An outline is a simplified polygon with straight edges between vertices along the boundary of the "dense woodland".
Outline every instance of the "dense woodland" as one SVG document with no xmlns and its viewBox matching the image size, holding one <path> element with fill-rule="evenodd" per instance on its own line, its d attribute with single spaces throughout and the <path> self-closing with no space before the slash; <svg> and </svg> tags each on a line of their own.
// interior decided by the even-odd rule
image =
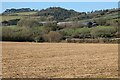
<svg viewBox="0 0 120 80">
<path fill-rule="evenodd" d="M 40 10 L 36 10 L 28 8 L 14 9 L 6 9 L 1 15 L 2 19 L 1 24 L 2 22 L 2 27 L 0 27 L 0 28 L 2 31 L 2 40 L 5 41 L 29 41 L 34 42 L 32 41 L 39 42 L 66 42 L 64 41 L 71 42 L 112 42 L 116 42 L 116 40 L 119 36 L 119 30 L 118 26 L 120 22 L 119 19 L 119 14 L 118 14 L 120 10 L 119 8 L 109 9 L 92 11 L 90 12 L 79 12 L 72 10 L 68 10 L 63 8 L 57 7 L 51 7 L 49 8 Z"/>
</svg>

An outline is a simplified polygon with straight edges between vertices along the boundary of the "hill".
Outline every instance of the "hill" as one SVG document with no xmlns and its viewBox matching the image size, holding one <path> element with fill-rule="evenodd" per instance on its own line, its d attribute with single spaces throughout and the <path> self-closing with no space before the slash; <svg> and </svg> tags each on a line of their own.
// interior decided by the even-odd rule
<svg viewBox="0 0 120 80">
<path fill-rule="evenodd" d="M 59 21 L 64 20 L 71 17 L 78 16 L 82 13 L 78 12 L 77 12 L 73 10 L 68 10 L 63 8 L 57 7 L 49 7 L 51 8 L 44 9 L 39 11 L 36 15 L 39 16 L 51 17 L 53 19 Z"/>
<path fill-rule="evenodd" d="M 58 7 L 48 7 L 50 8 L 39 10 L 40 11 L 28 8 L 14 9 L 7 9 L 1 14 L 4 16 L 14 16 L 12 17 L 17 16 L 31 16 L 37 18 L 35 17 L 39 17 L 39 20 L 44 21 L 78 21 L 83 20 L 87 21 L 99 18 L 115 19 L 119 18 L 118 17 L 118 11 L 120 11 L 120 10 L 119 8 L 107 9 L 103 10 L 99 10 L 88 12 L 78 12 L 73 10 L 69 10 L 64 8 Z"/>
<path fill-rule="evenodd" d="M 11 14 L 23 12 L 34 12 L 38 10 L 27 8 L 23 8 L 17 9 L 11 8 L 13 9 L 7 9 L 2 13 L 3 15 L 7 14 Z"/>
<path fill-rule="evenodd" d="M 34 15 L 39 16 L 40 16 L 49 18 L 50 20 L 63 21 L 75 21 L 82 20 L 91 19 L 102 18 L 100 17 L 105 18 L 113 18 L 114 19 L 118 17 L 118 11 L 120 11 L 120 9 L 116 8 L 111 9 L 99 10 L 93 11 L 86 13 L 88 12 L 79 12 L 72 10 L 68 10 L 63 8 L 57 7 L 52 7 L 45 9 L 41 10 Z"/>
<path fill-rule="evenodd" d="M 93 39 L 95 40 L 94 42 L 107 42 L 105 43 L 112 42 L 116 42 L 117 40 L 111 38 L 117 38 L 120 34 L 116 31 L 118 31 L 118 25 L 120 22 L 118 18 L 118 13 L 120 10 L 120 9 L 110 9 L 94 11 L 88 12 L 89 13 L 83 12 L 79 12 L 72 10 L 68 10 L 63 8 L 57 7 L 51 7 L 49 8 L 40 10 L 35 12 L 36 11 L 30 12 L 32 11 L 24 12 L 25 11 L 20 9 L 12 12 L 8 12 L 13 10 L 7 10 L 9 11 L 5 14 L 1 15 L 2 17 L 2 26 L 5 26 L 1 28 L 3 32 L 2 39 L 4 41 L 26 41 L 45 42 L 58 42 L 64 40 L 64 41 L 67 40 L 67 42 L 93 42 Z M 32 13 L 31 14 L 27 15 L 28 13 Z M 84 40 L 79 40 L 79 39 L 83 39 Z M 99 38 L 103 38 L 102 40 Z M 9 36 L 8 34 L 9 32 Z M 109 37 L 109 41 L 108 39 Z M 18 15 L 15 15 L 16 14 Z M 104 39 L 105 38 L 107 39 Z M 90 40 L 87 40 L 88 39 Z"/>
</svg>

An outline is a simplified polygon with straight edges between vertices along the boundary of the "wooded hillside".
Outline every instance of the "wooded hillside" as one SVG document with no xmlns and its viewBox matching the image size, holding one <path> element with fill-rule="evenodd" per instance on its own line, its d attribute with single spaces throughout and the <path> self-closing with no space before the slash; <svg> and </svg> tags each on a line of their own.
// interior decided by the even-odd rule
<svg viewBox="0 0 120 80">
<path fill-rule="evenodd" d="M 98 39 L 103 38 L 107 39 L 118 38 L 120 34 L 119 35 L 118 29 L 119 31 L 118 24 L 120 23 L 118 14 L 120 10 L 120 9 L 116 8 L 112 9 L 101 10 L 88 12 L 78 12 L 73 10 L 69 10 L 59 7 L 50 7 L 50 8 L 39 10 L 33 10 L 29 8 L 13 9 L 7 9 L 1 14 L 2 18 L 2 20 L 1 22 L 3 27 L 1 27 L 3 33 L 2 38 L 3 40 L 18 41 L 33 41 L 42 42 L 47 41 L 52 42 L 56 42 L 73 39 Z"/>
</svg>

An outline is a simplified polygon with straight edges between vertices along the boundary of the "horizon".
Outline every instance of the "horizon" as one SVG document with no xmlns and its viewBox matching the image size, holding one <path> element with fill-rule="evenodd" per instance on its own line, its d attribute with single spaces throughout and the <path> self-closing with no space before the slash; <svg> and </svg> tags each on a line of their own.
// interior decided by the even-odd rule
<svg viewBox="0 0 120 80">
<path fill-rule="evenodd" d="M 2 5 L 2 10 L 0 12 L 1 13 L 5 11 L 7 9 L 16 8 L 14 9 L 27 8 L 38 10 L 45 9 L 51 7 L 59 7 L 64 8 L 70 10 L 70 9 L 74 10 L 78 12 L 89 12 L 97 10 L 101 10 L 108 9 L 118 8 L 118 3 L 116 2 L 3 2 Z M 72 6 L 73 5 L 75 6 Z"/>
</svg>

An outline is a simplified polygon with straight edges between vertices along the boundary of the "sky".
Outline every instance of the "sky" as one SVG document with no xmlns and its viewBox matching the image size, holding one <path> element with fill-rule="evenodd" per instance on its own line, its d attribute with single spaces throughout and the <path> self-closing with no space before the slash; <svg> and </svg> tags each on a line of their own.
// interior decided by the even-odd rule
<svg viewBox="0 0 120 80">
<path fill-rule="evenodd" d="M 49 7 L 60 7 L 68 9 L 72 9 L 79 12 L 87 12 L 97 10 L 105 9 L 118 8 L 118 2 L 2 2 L 2 9 L 0 11 L 1 12 L 5 11 L 5 9 L 16 8 L 28 8 L 42 10 L 40 9 L 45 9 Z"/>
<path fill-rule="evenodd" d="M 1 0 L 1 2 L 119 2 L 119 0 Z"/>
</svg>

